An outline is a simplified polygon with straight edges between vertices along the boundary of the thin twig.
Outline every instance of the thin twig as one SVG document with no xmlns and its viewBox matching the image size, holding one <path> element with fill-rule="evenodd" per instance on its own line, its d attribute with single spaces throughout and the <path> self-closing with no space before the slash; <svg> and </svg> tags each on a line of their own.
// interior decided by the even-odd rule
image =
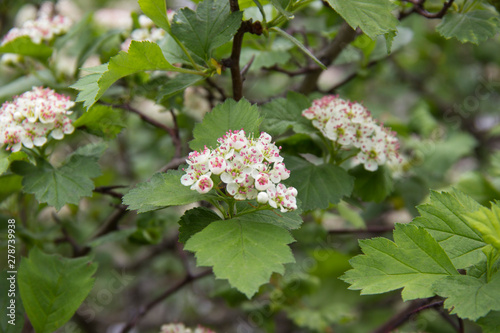
<svg viewBox="0 0 500 333">
<path fill-rule="evenodd" d="M 247 73 L 251 66 L 255 58 L 255 54 L 254 56 L 253 54 L 249 62 L 245 65 L 241 71 L 241 75 L 243 76 Z"/>
<path fill-rule="evenodd" d="M 307 74 L 314 71 L 321 70 L 319 66 L 309 66 L 298 69 L 293 71 L 282 68 L 276 65 L 274 65 L 270 67 L 266 67 L 262 68 L 263 70 L 268 71 L 273 71 L 282 73 L 287 75 L 291 77 L 301 75 Z"/>
<path fill-rule="evenodd" d="M 125 188 L 129 186 L 120 185 L 116 185 L 114 186 L 104 186 L 96 187 L 93 191 L 97 193 L 109 195 L 116 198 L 121 199 L 122 199 L 123 195 L 123 194 L 113 191 L 114 189 L 119 188 Z"/>
<path fill-rule="evenodd" d="M 118 224 L 121 218 L 127 214 L 128 213 L 127 208 L 126 206 L 122 205 L 120 205 L 107 219 L 103 224 L 102 228 L 92 237 L 92 239 L 96 239 L 100 237 L 118 229 Z"/>
<path fill-rule="evenodd" d="M 403 311 L 396 315 L 388 321 L 383 325 L 374 331 L 372 333 L 390 333 L 395 329 L 399 327 L 409 320 L 412 316 L 422 311 L 430 308 L 439 307 L 443 305 L 444 301 L 443 301 L 422 300 L 419 301 L 416 301 L 407 309 Z"/>
<path fill-rule="evenodd" d="M 161 243 L 151 247 L 150 248 L 149 252 L 144 255 L 142 255 L 132 263 L 114 268 L 120 271 L 137 271 L 142 267 L 146 265 L 150 265 L 151 260 L 155 257 L 159 255 L 164 254 L 169 250 L 174 250 L 178 241 L 178 234 L 174 237 L 163 239 Z"/>
<path fill-rule="evenodd" d="M 353 73 L 352 73 L 345 78 L 341 81 L 329 89 L 328 92 L 329 94 L 333 94 L 337 89 L 346 84 L 355 78 L 359 75 L 359 71 L 357 70 Z M 382 60 L 386 60 L 390 57 L 386 57 L 381 59 L 377 60 L 370 61 L 365 67 L 366 69 L 371 67 L 378 63 Z"/>
<path fill-rule="evenodd" d="M 73 252 L 73 256 L 74 258 L 83 256 L 87 254 L 90 250 L 90 247 L 86 246 L 83 247 L 78 244 L 74 238 L 70 235 L 62 222 L 59 218 L 54 212 L 52 215 L 52 217 L 54 220 L 60 227 L 63 234 L 63 237 L 59 239 L 55 240 L 55 243 L 61 243 L 65 242 L 69 244 L 71 247 Z"/>
<path fill-rule="evenodd" d="M 208 276 L 212 271 L 210 269 L 200 273 L 192 275 L 188 274 L 180 281 L 168 289 L 149 303 L 142 307 L 135 316 L 132 317 L 121 331 L 121 333 L 126 333 L 138 324 L 138 323 L 150 310 L 176 292 L 181 289 L 185 286 L 201 278 Z"/>
<path fill-rule="evenodd" d="M 324 49 L 319 53 L 319 58 L 325 66 L 329 66 L 340 54 L 357 36 L 357 32 L 350 27 L 345 21 L 340 28 L 338 33 L 332 42 Z M 300 92 L 306 94 L 315 91 L 317 88 L 317 82 L 319 77 L 322 72 L 321 68 L 315 70 L 308 73 L 305 77 L 299 89 Z"/>
<path fill-rule="evenodd" d="M 449 314 L 447 311 L 440 307 L 441 308 L 434 308 L 444 320 L 446 320 L 457 332 L 462 333 L 463 333 L 460 328 L 459 324 L 457 324 Z M 459 319 L 460 321 L 460 318 Z"/>
<path fill-rule="evenodd" d="M 180 136 L 178 124 L 176 115 L 173 109 L 170 109 L 169 111 L 172 117 L 173 122 L 174 126 L 174 136 L 172 137 L 174 142 L 180 142 Z M 182 146 L 181 144 L 175 144 L 175 152 L 174 157 L 177 158 L 181 156 L 182 152 Z M 175 137 L 175 141 L 174 141 L 174 137 Z"/>
<path fill-rule="evenodd" d="M 99 101 L 99 103 L 116 108 L 120 108 L 132 112 L 136 114 L 143 120 L 150 124 L 167 132 L 171 137 L 176 149 L 181 149 L 182 145 L 180 138 L 176 134 L 175 129 L 163 124 L 152 118 L 144 114 L 140 111 L 128 104 L 122 104 L 116 105 Z"/>
<path fill-rule="evenodd" d="M 412 9 L 408 12 L 401 12 L 399 16 L 400 20 L 404 18 L 413 13 L 416 13 L 424 17 L 431 19 L 439 19 L 443 17 L 454 2 L 454 0 L 450 0 L 446 1 L 440 11 L 436 13 L 432 13 L 428 11 L 424 8 L 424 4 L 425 0 L 404 0 L 414 5 Z"/>
<path fill-rule="evenodd" d="M 186 163 L 186 158 L 187 160 L 188 156 L 183 156 L 185 157 L 181 157 L 175 158 L 173 159 L 158 171 L 159 172 L 167 172 L 167 171 L 172 169 L 176 169 L 181 165 Z"/>
<path fill-rule="evenodd" d="M 245 21 L 242 22 L 238 30 L 233 39 L 232 51 L 228 63 L 230 68 L 232 81 L 233 99 L 237 101 L 241 99 L 243 95 L 242 93 L 243 87 L 243 80 L 240 69 L 240 58 L 243 39 L 245 32 Z M 236 12 L 240 11 L 238 0 L 229 0 L 231 12 Z"/>
</svg>

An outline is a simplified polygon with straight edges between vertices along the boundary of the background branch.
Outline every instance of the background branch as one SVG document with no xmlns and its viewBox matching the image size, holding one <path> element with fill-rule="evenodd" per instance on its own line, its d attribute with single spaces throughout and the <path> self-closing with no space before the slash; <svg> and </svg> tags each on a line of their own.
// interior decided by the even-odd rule
<svg viewBox="0 0 500 333">
<path fill-rule="evenodd" d="M 323 64 L 328 67 L 352 41 L 354 41 L 358 33 L 345 22 L 343 22 L 334 40 L 321 51 L 318 57 Z M 317 90 L 317 82 L 322 71 L 321 67 L 308 73 L 305 77 L 298 91 L 304 94 L 307 94 Z"/>
<path fill-rule="evenodd" d="M 182 280 L 175 284 L 153 300 L 141 308 L 136 315 L 132 317 L 121 331 L 121 333 L 125 333 L 130 331 L 134 326 L 136 326 L 141 319 L 143 317 L 153 308 L 161 302 L 187 285 L 199 279 L 209 275 L 213 271 L 210 269 L 200 273 L 192 275 L 188 273 L 186 275 Z"/>
</svg>

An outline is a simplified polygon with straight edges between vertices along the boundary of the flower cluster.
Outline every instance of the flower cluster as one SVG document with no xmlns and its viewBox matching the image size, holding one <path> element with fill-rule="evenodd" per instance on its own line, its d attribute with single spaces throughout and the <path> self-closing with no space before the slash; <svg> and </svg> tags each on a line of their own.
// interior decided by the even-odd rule
<svg viewBox="0 0 500 333">
<path fill-rule="evenodd" d="M 160 333 L 215 333 L 215 332 L 207 328 L 200 326 L 193 330 L 190 328 L 186 328 L 184 324 L 180 323 L 178 324 L 166 324 L 161 327 L 161 329 Z"/>
<path fill-rule="evenodd" d="M 363 164 L 365 169 L 371 171 L 377 170 L 379 165 L 388 164 L 400 164 L 402 160 L 399 154 L 399 142 L 394 133 L 388 128 L 378 124 L 371 116 L 369 111 L 362 105 L 358 103 L 343 100 L 337 96 L 330 95 L 314 101 L 312 106 L 302 112 L 302 115 L 308 119 L 312 120 L 313 126 L 319 129 L 324 136 L 336 143 L 344 150 L 349 150 L 355 148 L 359 149 L 359 153 L 355 156 L 356 160 Z"/>
<path fill-rule="evenodd" d="M 133 40 L 138 41 L 144 41 L 157 42 L 164 38 L 166 32 L 162 29 L 156 27 L 151 19 L 144 15 L 140 15 L 138 19 L 140 28 L 136 29 L 132 31 L 130 37 L 125 40 L 121 45 L 121 49 L 124 51 L 127 51 L 130 45 Z M 169 9 L 167 15 L 170 21 L 174 12 Z"/>
<path fill-rule="evenodd" d="M 187 162 L 189 167 L 183 171 L 187 173 L 181 177 L 181 183 L 200 193 L 208 193 L 213 187 L 212 175 L 219 175 L 221 181 L 226 185 L 226 192 L 237 200 L 256 199 L 259 203 L 268 204 L 274 208 L 278 208 L 283 212 L 297 209 L 296 200 L 297 190 L 292 187 L 287 187 L 279 182 L 289 178 L 290 171 L 286 169 L 283 158 L 279 153 L 281 149 L 271 142 L 272 137 L 263 131 L 258 139 L 247 138 L 244 130 L 227 132 L 224 136 L 218 139 L 218 147 L 212 150 L 206 147 L 202 152 L 195 151 L 190 153 Z"/>
<path fill-rule="evenodd" d="M 73 112 L 68 110 L 76 104 L 66 96 L 58 94 L 49 88 L 35 87 L 30 91 L 26 92 L 19 96 L 15 96 L 13 102 L 5 102 L 0 109 L 0 145 L 7 145 L 7 150 L 14 152 L 19 151 L 23 145 L 28 148 L 32 148 L 35 146 L 43 146 L 47 141 L 47 136 L 50 134 L 52 138 L 59 140 L 63 138 L 65 134 L 70 134 L 75 130 L 67 116 Z"/>
<path fill-rule="evenodd" d="M 52 16 L 53 4 L 48 2 L 43 4 L 39 12 L 36 20 L 28 20 L 24 22 L 20 28 L 16 27 L 13 28 L 3 37 L 0 46 L 12 41 L 17 38 L 24 36 L 28 36 L 34 44 L 41 44 L 42 42 L 51 41 L 56 36 L 66 33 L 72 25 L 72 20 L 67 17 L 60 15 Z M 22 60 L 18 54 L 6 54 L 2 56 L 1 63 L 16 63 Z"/>
<path fill-rule="evenodd" d="M 55 36 L 63 34 L 67 32 L 72 24 L 72 22 L 69 18 L 59 15 L 52 17 L 42 15 L 34 21 L 32 20 L 26 21 L 21 28 L 13 28 L 3 37 L 1 45 L 3 45 L 15 39 L 23 36 L 27 36 L 36 44 L 40 44 L 44 41 L 51 41 Z"/>
</svg>

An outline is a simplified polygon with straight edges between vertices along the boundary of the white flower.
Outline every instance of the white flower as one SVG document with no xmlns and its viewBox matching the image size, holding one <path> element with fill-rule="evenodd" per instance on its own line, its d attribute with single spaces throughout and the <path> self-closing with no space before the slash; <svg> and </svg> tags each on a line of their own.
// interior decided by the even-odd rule
<svg viewBox="0 0 500 333">
<path fill-rule="evenodd" d="M 286 169 L 283 158 L 279 153 L 280 149 L 273 143 L 270 135 L 263 132 L 258 139 L 248 138 L 243 130 L 238 131 L 230 131 L 217 140 L 218 146 L 214 149 L 205 148 L 200 152 L 191 152 L 186 161 L 190 167 L 183 169 L 186 173 L 181 177 L 181 183 L 185 186 L 191 186 L 191 190 L 196 190 L 201 193 L 207 193 L 213 186 L 212 175 L 220 175 L 221 185 L 225 186 L 226 194 L 238 200 L 251 200 L 255 199 L 262 204 L 268 204 L 275 208 L 280 208 L 282 212 L 297 209 L 295 198 L 297 191 L 292 187 L 288 188 L 279 182 L 290 177 L 290 171 Z"/>
<path fill-rule="evenodd" d="M 313 125 L 328 139 L 336 143 L 338 147 L 347 150 L 354 148 L 359 149 L 356 160 L 362 163 L 366 170 L 373 171 L 377 170 L 379 165 L 383 165 L 389 161 L 397 161 L 401 160 L 398 153 L 399 145 L 398 141 L 395 135 L 386 128 L 376 123 L 366 108 L 359 103 L 346 101 L 338 97 L 329 95 L 314 101 L 312 106 L 302 112 L 303 116 L 311 120 Z"/>
<path fill-rule="evenodd" d="M 70 108 L 74 105 L 74 102 L 70 101 L 69 97 L 58 94 L 51 89 L 40 87 L 35 87 L 30 91 L 26 92 L 19 96 L 16 96 L 12 102 L 5 102 L 0 109 L 0 144 L 7 145 L 7 148 L 14 152 L 20 150 L 22 145 L 29 149 L 35 146 L 43 146 L 47 141 L 49 135 L 53 138 L 59 140 L 63 138 L 65 134 L 71 134 L 74 130 L 70 120 L 67 115 L 71 114 Z"/>
<path fill-rule="evenodd" d="M 138 41 L 144 41 L 157 42 L 164 38 L 166 34 L 165 30 L 162 29 L 155 26 L 154 22 L 151 19 L 144 15 L 140 15 L 138 19 L 140 28 L 131 31 L 130 35 L 121 45 L 121 50 L 126 51 L 128 50 L 130 45 L 133 40 Z M 168 12 L 171 13 L 171 11 Z"/>
<path fill-rule="evenodd" d="M 212 189 L 213 185 L 213 181 L 210 177 L 211 173 L 207 173 L 207 174 L 200 176 L 196 183 L 191 186 L 191 190 L 196 190 L 198 193 L 203 194 L 208 192 Z"/>
<path fill-rule="evenodd" d="M 25 20 L 20 28 L 13 28 L 3 37 L 1 45 L 3 45 L 21 36 L 28 36 L 34 44 L 39 44 L 45 41 L 51 41 L 56 36 L 66 33 L 70 28 L 73 22 L 67 17 L 60 15 L 52 16 L 46 12 L 51 12 L 52 10 L 47 10 L 48 6 L 52 6 L 52 4 L 47 2 L 43 4 L 38 14 L 38 17 L 34 20 Z"/>
<path fill-rule="evenodd" d="M 142 28 L 152 28 L 154 25 L 153 21 L 148 17 L 144 15 L 140 15 L 138 18 L 139 24 L 141 27 Z"/>
<path fill-rule="evenodd" d="M 261 172 L 255 177 L 255 185 L 256 189 L 260 191 L 264 191 L 272 185 L 269 174 Z"/>
</svg>

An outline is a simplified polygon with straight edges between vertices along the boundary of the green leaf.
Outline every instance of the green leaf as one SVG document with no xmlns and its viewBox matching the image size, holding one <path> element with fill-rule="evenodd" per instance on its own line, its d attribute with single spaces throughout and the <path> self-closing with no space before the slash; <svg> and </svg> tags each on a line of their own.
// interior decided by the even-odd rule
<svg viewBox="0 0 500 333">
<path fill-rule="evenodd" d="M 351 27 L 355 29 L 359 26 L 366 35 L 372 39 L 379 35 L 385 34 L 395 30 L 398 23 L 398 21 L 392 13 L 392 5 L 390 0 L 327 0 L 331 7 L 344 18 Z"/>
<path fill-rule="evenodd" d="M 22 187 L 22 177 L 14 174 L 10 174 L 8 175 L 4 175 L 0 176 L 0 182 L 2 185 L 0 188 L 0 203 L 11 195 L 15 193 L 19 193 L 21 191 Z"/>
<path fill-rule="evenodd" d="M 302 116 L 302 111 L 310 107 L 311 101 L 306 96 L 293 92 L 289 92 L 286 98 L 280 98 L 274 99 L 270 102 L 263 105 L 261 110 L 263 118 L 262 126 L 262 130 L 273 136 L 281 135 L 291 128 L 297 133 L 311 134 L 316 132 L 316 130 L 312 125 L 311 121 Z"/>
<path fill-rule="evenodd" d="M 17 277 L 15 273 L 7 273 L 7 270 L 3 270 L 0 275 L 0 290 L 2 290 L 2 297 L 0 297 L 0 307 L 3 311 L 0 320 L 0 331 L 4 333 L 19 333 L 22 331 L 24 324 L 24 312 L 25 312 L 19 292 L 19 286 Z M 12 303 L 13 300 L 16 303 Z"/>
<path fill-rule="evenodd" d="M 187 65 L 191 66 L 192 64 L 190 59 L 172 36 L 167 35 L 162 39 L 158 43 L 161 49 L 165 58 L 171 63 L 178 63 Z M 192 59 L 198 64 L 202 64 L 204 63 L 203 59 L 195 55 L 191 55 Z"/>
<path fill-rule="evenodd" d="M 98 162 L 99 157 L 104 151 L 103 145 L 88 145 L 92 147 L 79 150 L 69 156 L 62 166 L 56 168 L 44 160 L 39 160 L 37 166 L 32 165 L 26 162 L 18 161 L 12 163 L 14 172 L 24 175 L 22 183 L 24 192 L 34 194 L 37 200 L 41 203 L 46 203 L 55 207 L 58 211 L 67 203 L 78 204 L 81 198 L 92 196 L 94 187 L 94 183 L 91 179 L 101 175 L 101 171 Z"/>
<path fill-rule="evenodd" d="M 390 31 L 384 34 L 384 35 L 386 42 L 386 48 L 387 54 L 390 54 L 391 52 L 394 39 L 396 37 L 397 33 L 397 32 L 395 29 L 394 31 Z"/>
<path fill-rule="evenodd" d="M 403 288 L 402 297 L 404 301 L 420 298 L 427 298 L 435 295 L 432 284 L 448 276 L 460 275 L 444 251 L 435 240 L 425 229 L 412 225 L 396 224 L 394 232 L 394 242 L 384 238 L 375 238 L 368 240 L 363 240 L 359 242 L 364 255 L 359 255 L 350 260 L 353 269 L 347 272 L 340 278 L 351 285 L 348 289 L 361 290 L 361 294 L 377 294 Z"/>
<path fill-rule="evenodd" d="M 186 8 L 179 10 L 176 14 L 171 25 L 172 34 L 182 40 L 186 47 L 195 54 L 206 61 L 210 60 L 212 50 L 230 41 L 241 25 L 242 16 L 242 12 L 230 12 L 229 2 L 221 0 L 205 0 L 198 5 L 196 11 Z"/>
<path fill-rule="evenodd" d="M 450 314 L 456 314 L 461 318 L 473 320 L 474 321 L 494 310 L 500 311 L 500 273 L 498 272 L 492 276 L 491 281 L 487 282 L 483 279 L 464 275 L 453 276 L 449 276 L 441 280 L 434 283 L 435 292 L 439 295 L 446 298 L 444 305 L 446 309 L 451 310 Z"/>
<path fill-rule="evenodd" d="M 184 173 L 182 170 L 170 170 L 166 173 L 158 173 L 153 176 L 149 182 L 140 183 L 133 189 L 128 192 L 123 198 L 123 204 L 127 205 L 129 210 L 138 210 L 138 213 L 141 213 L 170 206 L 183 205 L 210 198 L 210 194 L 199 194 L 197 191 L 191 190 L 189 186 L 185 186 L 181 184 L 180 179 Z"/>
<path fill-rule="evenodd" d="M 291 170 L 290 178 L 284 182 L 296 188 L 298 192 L 297 198 L 302 202 L 302 209 L 305 211 L 315 209 L 325 209 L 331 204 L 339 203 L 343 196 L 349 196 L 353 190 L 354 180 L 343 168 L 333 165 L 327 164 L 315 165 L 301 158 L 292 156 L 288 156 L 285 160 L 286 167 Z"/>
<path fill-rule="evenodd" d="M 216 106 L 210 113 L 206 114 L 202 122 L 195 125 L 193 132 L 194 139 L 189 144 L 190 148 L 194 150 L 199 150 L 205 147 L 217 147 L 217 139 L 225 135 L 227 131 L 244 129 L 247 135 L 251 133 L 257 134 L 261 120 L 257 106 L 250 104 L 247 100 L 243 99 L 237 102 L 229 98 L 223 103 Z"/>
<path fill-rule="evenodd" d="M 20 160 L 29 161 L 29 157 L 28 156 L 24 151 L 20 151 L 13 153 L 8 152 L 2 149 L 1 151 L 0 149 L 0 175 L 1 175 L 7 171 L 11 163 L 15 161 Z"/>
<path fill-rule="evenodd" d="M 136 41 L 132 41 L 130 46 L 128 52 L 121 51 L 119 54 L 111 58 L 107 66 L 107 71 L 103 72 L 104 65 L 96 67 L 97 73 L 86 76 L 79 80 L 76 84 L 72 85 L 72 88 L 82 91 L 78 95 L 76 101 L 80 102 L 84 102 L 84 106 L 88 109 L 97 101 L 112 84 L 122 77 L 142 71 L 167 70 L 178 71 L 179 69 L 170 64 L 165 58 L 158 44 L 146 41 L 140 42 Z M 94 80 L 97 79 L 97 88 Z"/>
<path fill-rule="evenodd" d="M 83 69 L 91 73 L 80 78 L 77 82 L 70 86 L 70 87 L 79 91 L 78 95 L 76 99 L 77 102 L 84 102 L 84 107 L 88 109 L 94 104 L 97 99 L 97 96 L 99 92 L 99 86 L 98 82 L 102 76 L 104 72 L 108 71 L 108 64 L 99 65 L 99 66 L 88 68 Z"/>
<path fill-rule="evenodd" d="M 52 48 L 44 44 L 36 44 L 27 36 L 21 36 L 7 43 L 0 47 L 0 54 L 5 53 L 13 53 L 25 56 L 33 57 L 41 60 L 45 60 L 52 55 Z"/>
<path fill-rule="evenodd" d="M 179 221 L 180 226 L 179 231 L 179 242 L 186 243 L 192 236 L 201 231 L 211 223 L 221 219 L 216 213 L 209 209 L 204 207 L 199 207 L 186 211 Z"/>
<path fill-rule="evenodd" d="M 139 0 L 138 2 L 140 7 L 144 14 L 150 18 L 157 26 L 163 29 L 168 32 L 170 31 L 170 24 L 168 20 L 167 14 L 166 1 L 164 0 Z"/>
<path fill-rule="evenodd" d="M 290 230 L 298 229 L 301 225 L 303 221 L 301 217 L 301 211 L 299 210 L 283 213 L 278 210 L 262 210 L 260 211 L 255 211 L 247 214 L 243 211 L 239 212 L 241 213 L 236 219 L 243 222 L 247 221 L 252 222 L 267 223 L 271 224 Z"/>
<path fill-rule="evenodd" d="M 483 333 L 498 333 L 500 330 L 500 311 L 491 311 L 484 317 L 479 319 L 477 322 L 481 327 L 483 331 Z"/>
<path fill-rule="evenodd" d="M 498 250 L 500 250 L 500 207 L 497 202 L 497 204 L 492 205 L 491 210 L 485 207 L 480 207 L 477 211 L 473 212 L 466 213 L 465 218 L 470 227 L 481 234 L 483 241 L 494 246 Z"/>
<path fill-rule="evenodd" d="M 205 228 L 190 238 L 185 245 L 185 249 L 195 253 L 198 266 L 213 266 L 213 272 L 218 279 L 227 279 L 232 286 L 242 292 L 249 298 L 255 294 L 261 285 L 268 282 L 273 272 L 284 273 L 284 264 L 295 262 L 290 248 L 286 245 L 294 241 L 294 240 L 287 230 L 271 224 L 233 219 L 212 222 Z"/>
<path fill-rule="evenodd" d="M 293 19 L 294 17 L 294 15 L 286 10 L 290 1 L 291 0 L 270 0 L 271 4 L 277 9 L 279 13 L 283 15 L 286 19 Z"/>
<path fill-rule="evenodd" d="M 392 192 L 394 184 L 391 172 L 387 167 L 381 166 L 375 171 L 369 171 L 365 169 L 363 165 L 359 165 L 349 171 L 349 174 L 355 178 L 354 187 L 354 194 L 362 199 L 362 200 L 367 201 L 381 202 Z"/>
<path fill-rule="evenodd" d="M 65 258 L 55 255 L 47 255 L 37 248 L 35 248 L 29 252 L 29 258 L 23 258 L 20 265 L 18 279 L 19 286 L 21 295 L 26 312 L 37 333 L 50 333 L 55 331 L 70 319 L 93 287 L 94 281 L 92 277 L 97 268 L 97 264 L 92 262 L 86 257 L 71 259 Z"/>
<path fill-rule="evenodd" d="M 159 87 L 160 89 L 157 96 L 157 101 L 164 101 L 170 97 L 190 86 L 204 79 L 203 76 L 188 74 L 179 74 Z"/>
<path fill-rule="evenodd" d="M 84 127 L 86 131 L 95 135 L 103 137 L 107 139 L 112 139 L 116 137 L 125 126 L 125 124 L 122 119 L 119 111 L 109 106 L 99 105 L 94 105 L 85 113 L 73 123 L 73 126 L 77 127 Z"/>
<path fill-rule="evenodd" d="M 479 233 L 468 225 L 466 214 L 478 210 L 481 206 L 471 198 L 460 192 L 456 191 L 448 193 L 445 192 L 441 193 L 432 191 L 430 197 L 430 203 L 421 205 L 417 207 L 421 217 L 417 217 L 412 223 L 416 225 L 424 227 L 436 240 L 445 251 L 457 269 L 463 269 L 475 264 L 485 258 L 482 249 L 485 245 Z"/>
<path fill-rule="evenodd" d="M 486 10 L 475 10 L 464 13 L 454 12 L 448 12 L 444 17 L 441 23 L 435 28 L 441 35 L 447 39 L 454 38 L 458 39 L 462 43 L 470 42 L 476 44 L 478 44 L 496 35 L 498 31 L 499 21 L 499 17 L 497 13 Z"/>
<path fill-rule="evenodd" d="M 303 52 L 313 60 L 319 66 L 323 69 L 325 70 L 327 69 L 325 65 L 308 50 L 301 42 L 291 35 L 281 29 L 277 27 L 272 27 L 270 30 L 277 32 L 277 33 L 293 43 Z"/>
</svg>

